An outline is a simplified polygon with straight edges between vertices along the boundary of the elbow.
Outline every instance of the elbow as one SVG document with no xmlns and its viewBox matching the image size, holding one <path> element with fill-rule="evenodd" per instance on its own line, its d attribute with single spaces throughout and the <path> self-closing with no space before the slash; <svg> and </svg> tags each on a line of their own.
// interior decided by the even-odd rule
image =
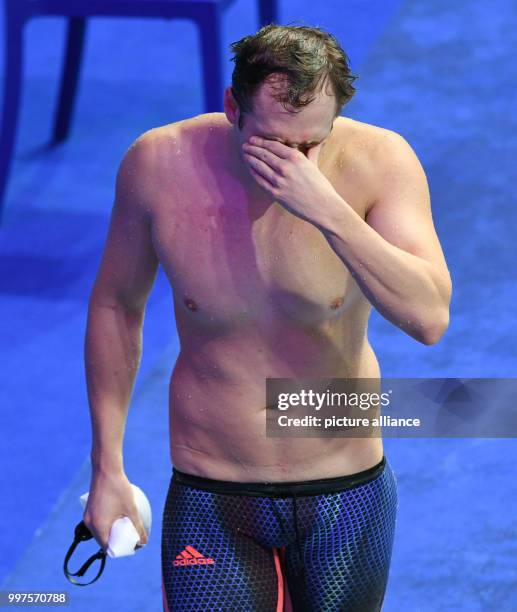
<svg viewBox="0 0 517 612">
<path fill-rule="evenodd" d="M 423 344 L 428 346 L 437 344 L 448 328 L 449 324 L 449 312 L 448 308 L 442 316 L 436 316 L 431 324 L 426 327 L 420 339 Z"/>
</svg>

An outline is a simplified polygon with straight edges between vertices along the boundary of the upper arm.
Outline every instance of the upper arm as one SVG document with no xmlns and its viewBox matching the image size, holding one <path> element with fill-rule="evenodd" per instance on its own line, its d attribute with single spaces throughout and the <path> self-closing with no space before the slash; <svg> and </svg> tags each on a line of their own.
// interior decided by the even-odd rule
<svg viewBox="0 0 517 612">
<path fill-rule="evenodd" d="M 442 249 L 433 223 L 429 189 L 427 179 L 421 164 L 410 145 L 401 135 L 389 130 L 383 130 L 384 134 L 383 142 L 379 150 L 380 180 L 376 199 L 366 215 L 366 222 L 389 242 L 403 250 L 416 256 L 427 262 L 443 298 L 449 303 L 452 288 L 450 276 Z"/>
<path fill-rule="evenodd" d="M 90 300 L 98 304 L 113 306 L 121 306 L 133 311 L 142 312 L 155 280 L 159 262 L 152 243 L 150 227 L 150 214 L 153 161 L 152 135 L 147 132 L 134 141 L 125 153 L 117 172 L 114 203 L 112 208 L 108 232 L 100 265 L 92 292 Z"/>
</svg>

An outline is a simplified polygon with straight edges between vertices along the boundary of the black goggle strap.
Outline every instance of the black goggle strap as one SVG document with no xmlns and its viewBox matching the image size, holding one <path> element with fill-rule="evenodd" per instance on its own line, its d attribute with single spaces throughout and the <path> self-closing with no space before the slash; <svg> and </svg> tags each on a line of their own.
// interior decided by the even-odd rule
<svg viewBox="0 0 517 612">
<path fill-rule="evenodd" d="M 83 541 L 86 541 L 93 538 L 93 536 L 82 520 L 75 528 L 74 540 L 67 553 L 65 558 L 63 567 L 66 578 L 73 584 L 80 586 L 85 586 L 91 584 L 97 580 L 103 572 L 106 560 L 106 554 L 102 548 L 85 562 L 75 574 L 68 571 L 68 563 L 78 544 Z M 81 583 L 74 579 L 73 576 L 82 577 L 86 572 L 92 563 L 98 559 L 101 559 L 99 571 L 96 577 L 88 583 Z"/>
</svg>

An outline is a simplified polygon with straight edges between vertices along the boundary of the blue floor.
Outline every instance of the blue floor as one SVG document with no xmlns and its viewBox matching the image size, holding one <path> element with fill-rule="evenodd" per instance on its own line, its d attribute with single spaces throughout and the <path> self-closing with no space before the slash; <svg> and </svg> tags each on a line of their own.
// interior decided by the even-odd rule
<svg viewBox="0 0 517 612">
<path fill-rule="evenodd" d="M 190 22 L 101 18 L 91 21 L 74 125 L 69 140 L 56 150 L 47 150 L 65 27 L 57 17 L 30 21 L 25 38 L 27 56 L 19 131 L 0 238 L 0 314 L 3 355 L 0 392 L 2 436 L 0 490 L 0 589 L 70 591 L 72 610 L 161 610 L 160 563 L 161 513 L 170 476 L 168 447 L 167 383 L 178 349 L 170 291 L 161 269 L 148 305 L 144 330 L 144 354 L 131 405 L 125 439 L 125 465 L 130 479 L 145 489 L 154 510 L 154 523 L 149 545 L 133 557 L 109 561 L 102 579 L 89 588 L 73 588 L 61 574 L 63 557 L 82 512 L 77 497 L 89 488 L 90 425 L 82 360 L 87 301 L 103 246 L 112 203 L 115 174 L 122 154 L 137 135 L 150 128 L 202 112 L 197 32 Z M 358 92 L 343 114 L 399 132 L 411 143 L 426 170 L 432 197 L 434 220 L 454 281 L 450 329 L 436 346 L 422 346 L 374 312 L 368 331 L 385 377 L 511 377 L 516 375 L 515 326 L 515 210 L 517 96 L 515 63 L 511 55 L 517 44 L 517 6 L 510 1 L 452 3 L 445 0 L 306 1 L 280 0 L 280 22 L 319 25 L 335 33 L 350 57 Z M 514 439 L 386 439 L 385 448 L 398 478 L 400 506 L 393 560 L 384 611 L 517 610 L 517 529 L 515 464 L 517 451 Z M 225 15 L 224 46 L 256 29 L 255 2 L 237 0 Z M 232 63 L 225 67 L 228 82 Z"/>
</svg>

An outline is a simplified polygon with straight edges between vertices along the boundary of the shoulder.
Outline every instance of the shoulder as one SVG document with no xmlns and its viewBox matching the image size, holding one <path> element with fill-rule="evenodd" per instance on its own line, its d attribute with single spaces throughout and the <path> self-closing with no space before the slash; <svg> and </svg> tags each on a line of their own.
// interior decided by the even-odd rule
<svg viewBox="0 0 517 612">
<path fill-rule="evenodd" d="M 154 201 L 161 182 L 161 177 L 170 157 L 171 144 L 175 140 L 174 135 L 177 129 L 172 125 L 152 128 L 138 135 L 126 148 L 121 157 L 116 175 L 116 193 L 118 199 L 132 202 L 135 207 L 149 209 Z"/>
<path fill-rule="evenodd" d="M 147 131 L 139 137 L 162 145 L 169 143 L 173 140 L 186 144 L 188 140 L 221 128 L 228 123 L 224 113 L 206 113 L 200 114 L 157 127 Z"/>
<path fill-rule="evenodd" d="M 160 155 L 163 155 L 165 151 L 172 148 L 181 133 L 181 127 L 182 121 L 152 128 L 140 134 L 133 140 L 125 151 L 123 159 L 127 159 L 129 163 L 133 161 L 136 163 L 150 163 L 159 161 Z"/>
<path fill-rule="evenodd" d="M 171 195 L 179 190 L 193 187 L 187 183 L 192 178 L 193 168 L 193 159 L 197 159 L 200 148 L 205 147 L 207 139 L 211 139 L 214 128 L 223 125 L 223 113 L 211 113 L 196 116 L 151 128 L 140 134 L 129 144 L 122 157 L 117 174 L 117 191 L 134 194 L 132 200 L 146 202 L 147 209 L 153 209 L 165 198 L 169 206 L 171 205 Z"/>
<path fill-rule="evenodd" d="M 119 168 L 119 176 L 128 178 L 138 172 L 151 167 L 152 159 L 155 154 L 158 142 L 161 135 L 161 128 L 152 128 L 138 135 L 127 147 L 123 154 Z"/>
<path fill-rule="evenodd" d="M 389 170 L 395 166 L 403 166 L 406 168 L 410 166 L 421 168 L 417 155 L 413 148 L 406 138 L 401 134 L 393 130 L 374 125 L 364 124 L 367 125 L 371 143 L 370 152 L 372 162 L 380 170 L 385 169 Z"/>
<path fill-rule="evenodd" d="M 171 159 L 181 151 L 182 142 L 188 130 L 188 119 L 175 122 L 151 128 L 140 134 L 128 145 L 122 156 L 117 175 L 117 182 L 129 183 L 135 189 L 142 189 L 146 186 L 156 185 L 160 176 L 165 176 L 163 173 L 171 170 Z"/>
<path fill-rule="evenodd" d="M 180 168 L 183 159 L 188 163 L 195 148 L 206 146 L 207 140 L 214 141 L 218 133 L 223 133 L 227 123 L 224 113 L 206 113 L 187 118 L 150 129 L 139 136 L 131 145 L 129 150 L 135 149 L 139 151 L 134 157 L 143 156 L 158 172 L 163 169 L 168 173 L 175 168 Z"/>
<path fill-rule="evenodd" d="M 338 127 L 338 136 L 340 141 L 355 150 L 364 152 L 374 161 L 382 161 L 382 158 L 385 153 L 399 149 L 404 149 L 411 148 L 406 139 L 400 134 L 393 130 L 347 117 L 340 116 L 336 120 L 335 127 Z"/>
<path fill-rule="evenodd" d="M 413 147 L 403 135 L 393 130 L 379 126 L 358 121 L 352 120 L 348 128 L 351 146 L 357 152 L 364 153 L 363 157 L 377 177 L 388 176 L 397 170 L 408 173 L 424 174 L 424 170 Z"/>
</svg>

